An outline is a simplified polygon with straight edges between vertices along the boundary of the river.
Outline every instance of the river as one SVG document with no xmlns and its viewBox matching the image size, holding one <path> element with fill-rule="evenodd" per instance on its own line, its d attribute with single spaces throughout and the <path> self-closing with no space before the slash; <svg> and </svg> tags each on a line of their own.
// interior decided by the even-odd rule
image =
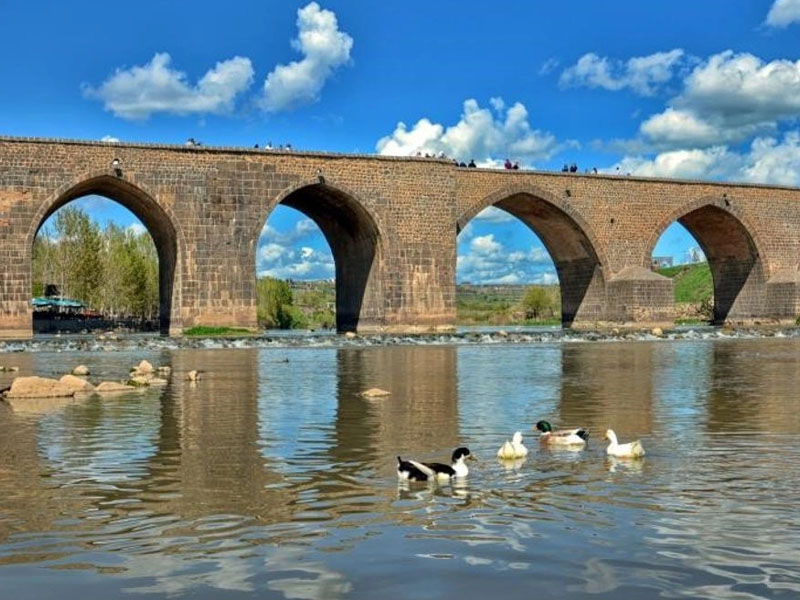
<svg viewBox="0 0 800 600">
<path fill-rule="evenodd" d="M 118 397 L 29 406 L 0 403 L 0 598 L 18 600 L 109 598 L 458 598 L 795 598 L 800 597 L 800 338 L 358 347 L 290 347 L 226 349 L 131 349 L 114 352 L 24 352 L 0 354 L 0 364 L 19 366 L 21 375 L 56 376 L 83 362 L 92 368 L 92 380 L 121 378 L 141 358 L 173 367 L 169 386 Z M 479 457 L 466 481 L 451 485 L 397 484 L 396 455 L 444 461 L 461 444 Z M 584 451 L 552 451 L 539 445 L 531 429 L 538 419 L 591 429 L 590 444 Z M 648 456 L 637 461 L 608 459 L 601 435 L 612 426 L 623 441 L 641 437 Z M 523 464 L 501 465 L 495 457 L 498 446 L 519 428 L 531 452 Z M 385 399 L 367 400 L 358 394 L 373 385 L 393 392 Z M 196 385 L 183 378 L 191 368 L 203 371 Z M 18 373 L 0 373 L 1 389 Z"/>
</svg>

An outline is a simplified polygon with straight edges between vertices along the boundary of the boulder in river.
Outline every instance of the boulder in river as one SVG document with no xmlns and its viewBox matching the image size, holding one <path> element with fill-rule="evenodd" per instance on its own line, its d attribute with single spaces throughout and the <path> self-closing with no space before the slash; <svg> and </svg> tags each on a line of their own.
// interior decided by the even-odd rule
<svg viewBox="0 0 800 600">
<path fill-rule="evenodd" d="M 68 386 L 74 390 L 74 392 L 90 392 L 94 390 L 94 386 L 91 383 L 84 379 L 75 375 L 69 374 L 62 376 L 59 380 L 60 382 Z"/>
<path fill-rule="evenodd" d="M 86 376 L 90 374 L 89 368 L 85 365 L 77 365 L 72 371 L 72 375 L 77 376 Z"/>
<path fill-rule="evenodd" d="M 374 387 L 361 392 L 360 395 L 365 398 L 380 398 L 390 396 L 391 392 L 384 390 L 380 388 Z"/>
<path fill-rule="evenodd" d="M 152 364 L 145 360 L 142 360 L 137 366 L 132 369 L 132 376 L 141 375 L 147 376 L 152 375 L 154 370 Z"/>
<path fill-rule="evenodd" d="M 119 393 L 135 391 L 138 388 L 117 382 L 105 381 L 97 385 L 94 391 L 99 394 L 114 393 Z"/>
<path fill-rule="evenodd" d="M 74 388 L 57 380 L 35 376 L 28 377 L 18 377 L 13 380 L 10 390 L 6 394 L 6 398 L 10 399 L 33 398 L 47 398 L 66 397 L 73 396 L 75 392 Z"/>
</svg>

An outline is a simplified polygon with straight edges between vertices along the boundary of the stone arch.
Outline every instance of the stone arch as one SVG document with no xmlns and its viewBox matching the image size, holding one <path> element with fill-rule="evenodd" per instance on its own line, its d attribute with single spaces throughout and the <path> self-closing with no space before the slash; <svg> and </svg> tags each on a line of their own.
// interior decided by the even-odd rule
<svg viewBox="0 0 800 600">
<path fill-rule="evenodd" d="M 159 262 L 159 310 L 160 330 L 162 334 L 179 332 L 181 327 L 180 308 L 180 257 L 184 255 L 185 243 L 183 233 L 172 211 L 155 200 L 155 195 L 146 190 L 143 186 L 105 171 L 81 175 L 56 190 L 39 208 L 33 217 L 26 235 L 25 252 L 25 263 L 31 266 L 33 243 L 36 235 L 43 224 L 55 211 L 72 201 L 81 197 L 94 194 L 106 197 L 127 208 L 145 225 L 155 244 Z"/>
<path fill-rule="evenodd" d="M 377 218 L 354 193 L 340 186 L 336 186 L 317 178 L 295 184 L 284 190 L 268 203 L 266 216 L 253 236 L 251 255 L 255 257 L 258 237 L 274 208 L 281 204 L 299 211 L 315 222 L 322 232 L 332 251 L 335 267 L 336 305 L 336 325 L 339 332 L 362 330 L 379 327 L 383 323 L 384 309 L 382 287 L 382 229 Z"/>
<path fill-rule="evenodd" d="M 699 244 L 708 261 L 712 276 L 714 293 L 714 304 L 713 321 L 718 324 L 731 320 L 742 320 L 762 316 L 765 308 L 766 279 L 762 250 L 763 246 L 755 229 L 726 196 L 718 197 L 704 197 L 677 208 L 659 222 L 646 244 L 647 254 L 643 258 L 643 265 L 650 266 L 652 253 L 658 240 L 668 226 L 677 221 L 687 229 Z"/>
<path fill-rule="evenodd" d="M 515 216 L 539 236 L 554 262 L 560 283 L 562 303 L 562 325 L 567 326 L 593 323 L 605 319 L 606 299 L 607 262 L 601 247 L 591 227 L 568 201 L 557 197 L 535 186 L 527 185 L 505 187 L 492 193 L 470 207 L 458 218 L 456 230 L 458 234 L 481 210 L 493 205 Z"/>
</svg>

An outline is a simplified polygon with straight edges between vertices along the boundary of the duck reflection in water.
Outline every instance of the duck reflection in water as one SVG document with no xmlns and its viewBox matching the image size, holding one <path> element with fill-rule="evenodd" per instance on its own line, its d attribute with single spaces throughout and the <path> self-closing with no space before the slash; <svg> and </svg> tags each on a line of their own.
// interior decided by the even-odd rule
<svg viewBox="0 0 800 600">
<path fill-rule="evenodd" d="M 642 473 L 643 471 L 646 460 L 642 458 L 638 460 L 631 460 L 609 455 L 606 457 L 605 466 L 610 473 L 614 473 L 618 472 L 623 473 Z"/>
<path fill-rule="evenodd" d="M 402 479 L 398 479 L 398 486 L 397 488 L 399 500 L 409 500 L 422 501 L 437 497 L 444 498 L 459 498 L 467 500 L 471 498 L 470 490 L 467 478 L 454 478 L 446 482 L 442 482 L 431 479 L 425 482 L 422 486 L 417 482 Z"/>
</svg>

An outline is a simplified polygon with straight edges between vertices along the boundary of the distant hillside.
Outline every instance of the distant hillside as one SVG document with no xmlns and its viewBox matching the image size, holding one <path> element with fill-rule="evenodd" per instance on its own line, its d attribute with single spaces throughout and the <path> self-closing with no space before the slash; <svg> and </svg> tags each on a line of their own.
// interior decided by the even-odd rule
<svg viewBox="0 0 800 600">
<path fill-rule="evenodd" d="M 709 303 L 713 297 L 713 284 L 709 266 L 707 262 L 688 264 L 656 269 L 659 274 L 672 278 L 675 282 L 675 300 L 679 303 Z"/>
</svg>

